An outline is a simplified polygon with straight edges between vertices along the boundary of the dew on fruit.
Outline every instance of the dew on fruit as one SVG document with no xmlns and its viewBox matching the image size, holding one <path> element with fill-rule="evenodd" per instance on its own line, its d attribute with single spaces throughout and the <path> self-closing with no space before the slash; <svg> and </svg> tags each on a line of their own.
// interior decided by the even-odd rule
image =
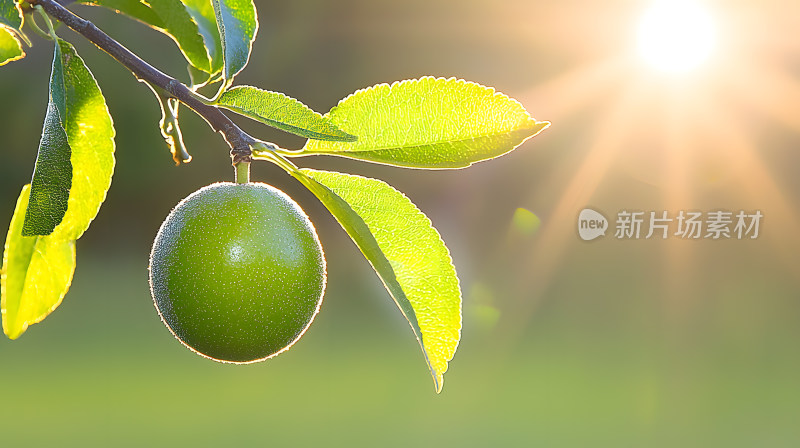
<svg viewBox="0 0 800 448">
<path fill-rule="evenodd" d="M 244 250 L 242 246 L 236 243 L 235 243 L 228 249 L 228 257 L 230 262 L 236 263 L 240 262 L 244 253 Z"/>
<path fill-rule="evenodd" d="M 156 238 L 151 256 L 151 289 L 157 309 L 167 327 L 180 342 L 198 354 L 221 362 L 248 363 L 262 361 L 288 349 L 303 335 L 318 311 L 325 286 L 325 259 L 313 226 L 303 211 L 287 195 L 265 184 L 213 184 L 194 193 L 179 203 L 166 219 Z"/>
</svg>

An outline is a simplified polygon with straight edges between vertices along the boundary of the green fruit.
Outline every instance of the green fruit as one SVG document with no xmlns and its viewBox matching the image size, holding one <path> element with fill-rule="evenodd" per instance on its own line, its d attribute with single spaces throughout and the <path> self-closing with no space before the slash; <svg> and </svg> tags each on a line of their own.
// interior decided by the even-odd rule
<svg viewBox="0 0 800 448">
<path fill-rule="evenodd" d="M 204 356 L 223 362 L 246 363 L 267 359 L 287 349 L 298 340 L 311 323 L 321 304 L 326 280 L 324 255 L 312 223 L 298 205 L 282 191 L 262 183 L 215 183 L 194 192 L 175 207 L 163 223 L 156 237 L 150 259 L 150 285 L 156 308 L 167 327 L 186 346 Z"/>
</svg>

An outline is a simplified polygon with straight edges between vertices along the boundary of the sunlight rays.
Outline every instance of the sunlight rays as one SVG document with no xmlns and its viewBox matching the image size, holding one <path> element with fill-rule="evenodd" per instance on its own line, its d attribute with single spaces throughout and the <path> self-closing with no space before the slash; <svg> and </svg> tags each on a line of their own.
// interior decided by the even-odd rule
<svg viewBox="0 0 800 448">
<path fill-rule="evenodd" d="M 732 93 L 734 98 L 748 106 L 757 108 L 760 112 L 778 121 L 796 132 L 800 132 L 800 82 L 796 77 L 772 67 L 758 66 L 753 60 L 754 64 L 741 64 L 727 71 L 728 75 L 722 79 L 727 88 L 726 92 Z"/>
<path fill-rule="evenodd" d="M 535 104 L 540 105 L 544 108 L 544 112 L 551 121 L 569 117 L 597 100 L 600 96 L 608 94 L 608 87 L 613 87 L 620 82 L 620 75 L 625 73 L 631 63 L 629 59 L 622 57 L 604 59 L 582 65 L 572 69 L 527 91 L 520 96 L 520 100 L 525 104 Z"/>
<path fill-rule="evenodd" d="M 769 225 L 773 231 L 764 233 L 763 238 L 770 243 L 772 253 L 780 255 L 787 266 L 800 278 L 800 246 L 797 239 L 790 238 L 800 229 L 800 215 L 796 206 L 792 204 L 765 165 L 752 142 L 752 138 L 741 131 L 735 120 L 724 110 L 717 108 L 712 104 L 706 103 L 702 114 L 697 114 L 704 119 L 704 129 L 734 158 L 740 161 L 746 168 L 746 174 L 737 177 L 733 186 L 736 190 L 736 197 L 746 198 L 747 203 L 769 210 Z"/>
<path fill-rule="evenodd" d="M 715 55 L 709 56 L 703 69 L 684 73 L 679 77 L 661 76 L 643 67 L 630 48 L 620 48 L 618 52 L 577 64 L 520 95 L 524 103 L 541 105 L 539 115 L 553 123 L 553 138 L 588 148 L 564 148 L 548 178 L 540 179 L 521 205 L 532 208 L 542 219 L 542 225 L 520 265 L 524 275 L 513 276 L 518 283 L 508 288 L 515 292 L 514 315 L 503 315 L 504 343 L 513 346 L 555 279 L 586 244 L 577 239 L 575 227 L 577 213 L 586 206 L 632 207 L 630 197 L 609 196 L 620 185 L 653 187 L 644 197 L 658 196 L 648 208 L 673 212 L 688 209 L 740 208 L 766 211 L 760 240 L 738 242 L 745 253 L 769 257 L 800 280 L 800 212 L 795 197 L 786 189 L 797 182 L 770 168 L 760 132 L 777 123 L 791 136 L 800 132 L 800 81 L 786 66 L 797 60 L 800 47 L 796 39 L 787 38 L 800 23 L 798 7 L 776 2 L 765 2 L 767 10 L 762 11 L 752 4 L 739 2 L 717 5 L 713 19 L 717 28 Z M 679 312 L 691 308 L 693 276 L 698 272 L 697 255 L 720 256 L 712 244 L 688 241 L 675 237 L 651 247 L 662 255 L 661 287 L 670 301 L 664 305 Z M 612 222 L 617 209 L 607 209 L 606 216 Z M 614 239 L 613 222 L 604 239 Z M 581 132 L 578 136 L 565 137 L 568 132 Z M 587 48 L 596 48 L 595 43 L 587 43 Z"/>
<path fill-rule="evenodd" d="M 569 246 L 576 240 L 574 224 L 578 210 L 591 203 L 595 193 L 616 160 L 625 137 L 625 131 L 644 91 L 644 84 L 632 84 L 626 89 L 610 108 L 608 112 L 595 128 L 596 135 L 580 166 L 560 194 L 556 208 L 549 213 L 540 230 L 536 241 L 522 265 L 535 274 L 515 277 L 519 283 L 512 290 L 526 292 L 517 298 L 519 303 L 514 305 L 516 311 L 505 323 L 507 342 L 516 340 L 540 302 L 542 295 L 547 289 L 558 269 L 562 264 Z M 563 182 L 560 178 L 553 177 L 549 181 L 549 186 L 543 189 L 547 191 L 557 191 Z"/>
</svg>

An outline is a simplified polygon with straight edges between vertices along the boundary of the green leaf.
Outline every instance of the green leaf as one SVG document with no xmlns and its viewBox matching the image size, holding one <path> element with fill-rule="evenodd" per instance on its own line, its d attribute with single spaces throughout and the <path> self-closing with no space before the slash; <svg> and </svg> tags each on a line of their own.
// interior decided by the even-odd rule
<svg viewBox="0 0 800 448">
<path fill-rule="evenodd" d="M 204 18 L 199 23 L 198 18 L 202 18 L 202 14 L 178 0 L 150 0 L 146 2 L 134 0 L 86 0 L 85 4 L 105 7 L 125 14 L 144 23 L 165 34 L 175 41 L 184 56 L 191 65 L 200 70 L 209 73 L 213 72 L 214 68 L 213 58 L 218 52 L 218 43 L 215 47 L 213 34 L 216 34 L 216 25 L 211 23 L 212 29 Z M 217 71 L 222 64 L 218 64 Z"/>
<path fill-rule="evenodd" d="M 72 46 L 61 39 L 56 39 L 50 83 L 50 96 L 41 143 L 33 180 L 34 186 L 26 185 L 19 197 L 6 240 L 0 277 L 0 307 L 4 331 L 9 338 L 16 339 L 32 324 L 41 321 L 60 304 L 70 285 L 75 266 L 75 243 L 95 217 L 109 187 L 114 165 L 114 129 L 102 94 L 94 78 Z M 49 235 L 25 236 L 22 229 L 28 225 L 39 232 L 43 226 L 53 225 L 50 216 L 60 215 L 64 216 Z M 42 199 L 40 204 L 29 203 L 38 184 Z M 65 192 L 68 196 L 65 212 L 61 201 Z"/>
<path fill-rule="evenodd" d="M 189 63 L 201 70 L 208 72 L 212 71 L 210 51 L 206 48 L 206 43 L 195 20 L 186 7 L 180 0 L 148 0 L 147 3 L 163 22 L 165 30 L 176 42 Z"/>
<path fill-rule="evenodd" d="M 68 207 L 61 222 L 53 231 L 52 235 L 65 240 L 77 240 L 87 228 L 96 215 L 106 196 L 114 169 L 114 127 L 103 96 L 93 76 L 71 44 L 59 39 L 56 45 L 50 87 L 51 102 L 55 104 L 71 150 L 72 180 L 69 192 Z"/>
<path fill-rule="evenodd" d="M 22 236 L 49 235 L 62 220 L 67 210 L 72 178 L 71 150 L 59 111 L 51 96 L 49 101 L 33 176 L 30 197 L 22 230 Z M 57 71 L 53 70 L 51 77 L 51 89 Z"/>
<path fill-rule="evenodd" d="M 0 25 L 4 25 L 16 30 L 20 30 L 22 27 L 23 19 L 23 15 L 19 5 L 15 0 L 0 0 Z"/>
<path fill-rule="evenodd" d="M 230 85 L 234 78 L 246 65 L 249 59 L 251 48 L 257 32 L 258 25 L 256 8 L 252 0 L 211 0 L 215 12 L 217 25 L 221 41 L 223 56 L 223 76 L 225 80 L 222 91 Z"/>
<path fill-rule="evenodd" d="M 137 0 L 84 0 L 80 3 L 91 6 L 99 6 L 107 8 L 115 12 L 124 14 L 154 28 L 166 33 L 165 27 L 163 22 L 147 3 Z"/>
<path fill-rule="evenodd" d="M 75 267 L 75 241 L 61 239 L 53 236 L 22 236 L 23 218 L 30 194 L 30 185 L 26 185 L 20 194 L 8 232 L 4 248 L 2 271 L 0 271 L 0 310 L 2 310 L 2 323 L 5 334 L 11 339 L 17 339 L 30 325 L 41 321 L 60 304 L 70 285 Z"/>
<path fill-rule="evenodd" d="M 197 24 L 199 32 L 203 38 L 206 46 L 211 63 L 211 70 L 209 73 L 214 74 L 221 71 L 223 63 L 221 40 L 216 21 L 216 15 L 213 7 L 210 1 L 206 0 L 183 0 L 183 3 L 189 13 Z"/>
<path fill-rule="evenodd" d="M 20 42 L 14 33 L 9 29 L 3 26 L 0 26 L 0 66 L 5 65 L 6 63 L 21 59 L 25 57 L 25 53 Z"/>
<path fill-rule="evenodd" d="M 441 391 L 444 374 L 456 350 L 460 338 L 461 320 L 461 297 L 458 279 L 448 250 L 429 220 L 407 197 L 387 184 L 379 180 L 341 173 L 303 169 L 292 172 L 294 176 L 319 198 L 351 237 L 373 267 L 411 326 L 421 346 L 432 374 L 437 392 Z"/>
<path fill-rule="evenodd" d="M 378 85 L 358 91 L 343 100 L 326 115 L 345 132 L 358 136 L 358 141 L 338 143 L 307 141 L 302 154 L 328 154 L 399 166 L 419 168 L 464 168 L 476 162 L 500 156 L 510 151 L 548 126 L 549 122 L 539 122 L 533 119 L 520 103 L 488 87 L 458 79 L 425 77 L 420 79 Z"/>
<path fill-rule="evenodd" d="M 281 93 L 262 90 L 252 86 L 238 86 L 225 91 L 218 101 L 218 105 L 271 126 L 306 138 L 333 141 L 355 141 L 357 137 L 343 132 L 329 120 L 297 100 Z"/>
</svg>

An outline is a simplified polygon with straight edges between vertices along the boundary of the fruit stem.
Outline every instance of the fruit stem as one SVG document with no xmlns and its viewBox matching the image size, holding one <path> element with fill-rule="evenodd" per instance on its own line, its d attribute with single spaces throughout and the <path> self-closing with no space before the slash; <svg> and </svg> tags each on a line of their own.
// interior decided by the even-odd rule
<svg viewBox="0 0 800 448">
<path fill-rule="evenodd" d="M 277 165 L 283 169 L 288 173 L 293 175 L 298 169 L 294 164 L 277 151 L 287 151 L 276 147 L 276 149 L 269 148 L 265 146 L 264 142 L 259 142 L 261 145 L 257 144 L 253 147 L 252 158 L 255 160 L 267 160 Z"/>
<path fill-rule="evenodd" d="M 245 184 L 249 182 L 250 172 L 250 162 L 246 161 L 242 161 L 234 164 L 235 178 L 235 183 L 240 184 Z"/>
</svg>

